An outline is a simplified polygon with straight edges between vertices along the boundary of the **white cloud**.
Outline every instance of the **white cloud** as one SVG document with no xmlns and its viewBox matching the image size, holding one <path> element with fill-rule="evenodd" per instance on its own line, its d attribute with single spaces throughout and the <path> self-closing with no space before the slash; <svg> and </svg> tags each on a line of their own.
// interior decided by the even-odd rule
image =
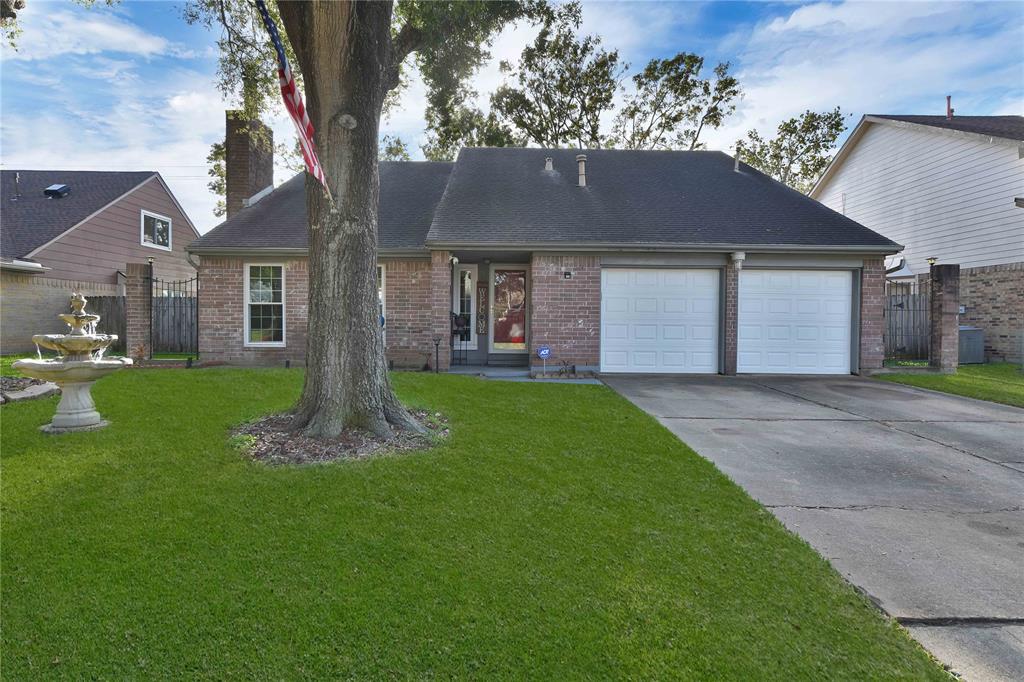
<svg viewBox="0 0 1024 682">
<path fill-rule="evenodd" d="M 1024 79 L 1021 63 L 1024 56 L 1024 33 L 1019 22 L 1005 22 L 1008 6 L 965 3 L 849 3 L 822 3 L 795 8 L 793 12 L 726 40 L 739 51 L 739 78 L 745 93 L 736 115 L 721 129 L 709 133 L 706 140 L 712 148 L 727 149 L 750 128 L 771 133 L 780 121 L 808 110 L 824 110 L 840 106 L 856 118 L 865 113 L 944 113 L 944 95 L 953 94 L 955 107 L 961 114 L 986 114 L 1001 106 L 1013 106 L 1005 98 L 1019 99 Z"/>
<path fill-rule="evenodd" d="M 49 7 L 42 4 L 31 11 L 25 11 L 23 19 L 19 19 L 23 32 L 18 41 L 19 46 L 16 51 L 4 46 L 4 60 L 44 60 L 63 55 L 87 55 L 112 52 L 148 57 L 163 54 L 185 57 L 189 56 L 189 52 L 160 36 L 149 33 L 132 23 L 109 11 L 74 12 L 63 10 L 50 11 Z"/>
</svg>

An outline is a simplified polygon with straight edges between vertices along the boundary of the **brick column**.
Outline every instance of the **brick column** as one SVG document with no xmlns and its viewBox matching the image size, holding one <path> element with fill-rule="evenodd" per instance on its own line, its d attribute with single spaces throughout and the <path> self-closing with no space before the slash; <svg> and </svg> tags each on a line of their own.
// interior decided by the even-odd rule
<svg viewBox="0 0 1024 682">
<path fill-rule="evenodd" d="M 956 264 L 932 265 L 930 272 L 930 288 L 931 294 L 930 309 L 931 315 L 930 326 L 930 365 L 945 373 L 956 372 L 958 365 L 959 343 L 959 282 L 960 266 Z"/>
<path fill-rule="evenodd" d="M 126 268 L 125 299 L 126 333 L 125 346 L 127 355 L 136 359 L 150 359 L 152 351 L 151 338 L 152 287 L 150 265 L 143 263 L 127 263 Z"/>
<path fill-rule="evenodd" d="M 884 258 L 865 258 L 861 271 L 860 336 L 859 373 L 882 368 L 885 352 L 883 339 L 885 295 L 885 273 Z"/>
<path fill-rule="evenodd" d="M 723 285 L 725 294 L 723 327 L 724 341 L 723 374 L 732 376 L 737 374 L 738 302 L 739 269 L 734 261 L 729 260 L 725 268 Z"/>
<path fill-rule="evenodd" d="M 430 289 L 431 313 L 431 332 L 429 365 L 434 370 L 435 356 L 433 341 L 433 337 L 441 337 L 440 348 L 438 358 L 438 371 L 446 371 L 450 368 L 451 352 L 450 346 L 451 338 L 451 274 L 450 253 L 446 251 L 431 251 Z"/>
</svg>

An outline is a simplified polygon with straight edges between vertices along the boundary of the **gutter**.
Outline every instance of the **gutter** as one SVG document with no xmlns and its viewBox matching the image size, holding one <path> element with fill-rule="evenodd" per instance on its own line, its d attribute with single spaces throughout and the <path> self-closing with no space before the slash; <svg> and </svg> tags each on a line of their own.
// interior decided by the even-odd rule
<svg viewBox="0 0 1024 682">
<path fill-rule="evenodd" d="M 255 256 L 266 257 L 273 256 L 308 257 L 308 248 L 252 247 L 199 247 L 186 247 L 186 253 L 202 256 Z M 379 257 L 430 258 L 430 249 L 422 248 L 408 248 L 406 249 L 379 249 L 377 253 Z"/>
<path fill-rule="evenodd" d="M 725 252 L 744 251 L 750 253 L 770 252 L 775 253 L 802 252 L 834 253 L 894 254 L 903 250 L 903 246 L 895 243 L 887 245 L 809 245 L 718 243 L 697 244 L 693 243 L 637 243 L 633 244 L 560 242 L 542 243 L 504 243 L 498 242 L 485 244 L 468 242 L 431 242 L 426 245 L 431 249 L 481 251 L 506 250 L 595 252 Z"/>
<path fill-rule="evenodd" d="M 10 261 L 0 261 L 0 270 L 38 274 L 51 270 L 52 268 L 44 266 L 34 261 L 26 261 L 18 259 L 14 259 Z"/>
</svg>

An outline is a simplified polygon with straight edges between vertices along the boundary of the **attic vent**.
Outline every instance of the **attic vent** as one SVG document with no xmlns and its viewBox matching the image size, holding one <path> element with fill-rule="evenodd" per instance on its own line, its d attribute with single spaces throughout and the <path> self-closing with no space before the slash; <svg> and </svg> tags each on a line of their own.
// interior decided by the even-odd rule
<svg viewBox="0 0 1024 682">
<path fill-rule="evenodd" d="M 54 184 L 44 189 L 44 195 L 51 198 L 61 198 L 66 196 L 70 193 L 71 189 L 67 184 Z"/>
</svg>

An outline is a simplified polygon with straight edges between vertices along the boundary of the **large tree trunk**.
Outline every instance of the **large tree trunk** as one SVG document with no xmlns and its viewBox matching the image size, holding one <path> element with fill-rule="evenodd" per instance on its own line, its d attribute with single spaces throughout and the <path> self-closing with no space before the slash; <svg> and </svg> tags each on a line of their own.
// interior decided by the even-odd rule
<svg viewBox="0 0 1024 682">
<path fill-rule="evenodd" d="M 379 317 L 377 287 L 378 129 L 391 57 L 391 2 L 320 2 L 280 2 L 280 15 L 299 60 L 319 157 L 334 197 L 333 207 L 316 179 L 306 176 L 306 191 L 309 220 L 309 302 L 305 384 L 295 411 L 296 424 L 307 436 L 334 437 L 347 427 L 362 427 L 384 437 L 393 434 L 393 428 L 422 429 L 396 399 L 388 377 Z"/>
</svg>

